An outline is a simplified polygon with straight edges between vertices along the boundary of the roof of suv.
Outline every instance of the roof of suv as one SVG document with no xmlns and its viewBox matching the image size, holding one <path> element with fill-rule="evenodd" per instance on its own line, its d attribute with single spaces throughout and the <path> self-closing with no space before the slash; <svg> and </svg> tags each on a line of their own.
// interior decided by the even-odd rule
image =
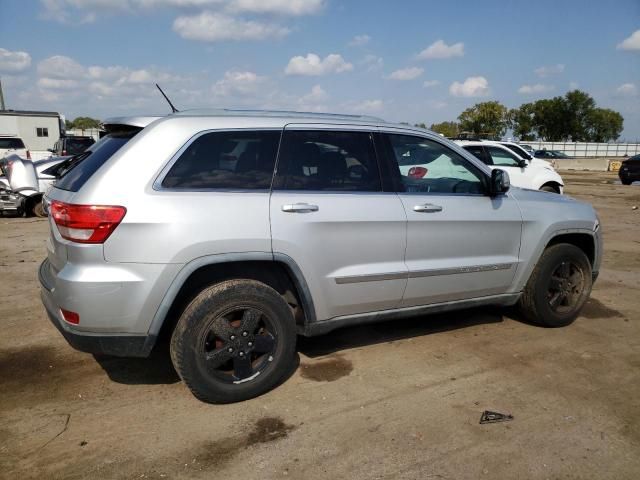
<svg viewBox="0 0 640 480">
<path fill-rule="evenodd" d="M 351 124 L 384 126 L 424 132 L 428 130 L 408 125 L 390 123 L 378 117 L 361 115 L 323 113 L 269 110 L 219 109 L 192 109 L 165 115 L 144 115 L 125 117 L 115 117 L 106 119 L 102 124 L 106 127 L 123 125 L 144 128 L 156 120 L 165 120 L 181 118 L 199 118 L 208 117 L 218 120 L 227 118 L 235 124 L 245 120 L 250 124 L 252 119 L 258 121 L 263 126 L 267 123 L 282 126 L 288 123 L 298 123 Z M 436 136 L 437 133 L 429 132 Z"/>
</svg>

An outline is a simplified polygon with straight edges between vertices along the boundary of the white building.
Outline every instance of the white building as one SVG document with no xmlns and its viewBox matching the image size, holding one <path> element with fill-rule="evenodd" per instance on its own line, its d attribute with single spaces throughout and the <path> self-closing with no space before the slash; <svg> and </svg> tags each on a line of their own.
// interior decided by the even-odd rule
<svg viewBox="0 0 640 480">
<path fill-rule="evenodd" d="M 0 135 L 15 135 L 21 137 L 27 149 L 33 152 L 44 152 L 53 147 L 55 143 L 61 137 L 61 125 L 63 121 L 59 113 L 55 112 L 29 111 L 11 110 L 0 110 Z"/>
</svg>

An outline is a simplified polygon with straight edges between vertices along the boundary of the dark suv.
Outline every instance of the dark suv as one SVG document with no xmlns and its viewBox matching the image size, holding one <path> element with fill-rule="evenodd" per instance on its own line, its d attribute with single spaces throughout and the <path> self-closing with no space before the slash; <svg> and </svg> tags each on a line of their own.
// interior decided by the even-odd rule
<svg viewBox="0 0 640 480">
<path fill-rule="evenodd" d="M 640 154 L 629 158 L 623 161 L 620 168 L 618 173 L 622 184 L 625 185 L 630 185 L 634 181 L 640 181 Z"/>
<path fill-rule="evenodd" d="M 92 137 L 84 136 L 66 136 L 60 138 L 55 144 L 53 149 L 48 149 L 56 156 L 69 156 L 76 155 L 85 151 L 89 147 L 95 143 L 95 141 Z"/>
</svg>

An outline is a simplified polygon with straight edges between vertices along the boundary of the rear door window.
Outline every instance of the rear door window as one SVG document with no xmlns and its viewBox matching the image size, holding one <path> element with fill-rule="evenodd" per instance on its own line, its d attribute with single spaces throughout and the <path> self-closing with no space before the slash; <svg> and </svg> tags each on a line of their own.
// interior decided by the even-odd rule
<svg viewBox="0 0 640 480">
<path fill-rule="evenodd" d="M 90 138 L 83 139 L 79 138 L 71 138 L 66 140 L 66 149 L 67 155 L 75 155 L 84 151 L 95 142 Z"/>
<path fill-rule="evenodd" d="M 0 138 L 0 149 L 24 149 L 25 147 L 24 143 L 23 143 L 22 139 L 18 138 Z"/>
<path fill-rule="evenodd" d="M 520 163 L 520 159 L 516 155 L 505 149 L 493 146 L 486 147 L 494 165 L 498 166 L 511 167 L 518 167 Z"/>
<path fill-rule="evenodd" d="M 278 164 L 278 170 L 274 189 L 285 190 L 331 191 L 336 192 L 370 191 L 377 192 L 382 190 L 376 155 L 371 134 L 367 132 L 306 130 L 291 130 L 284 133 Z"/>
<path fill-rule="evenodd" d="M 477 145 L 467 145 L 462 148 L 473 154 L 476 158 L 480 159 L 484 163 L 488 165 L 492 165 L 493 163 L 489 157 L 484 150 L 483 146 Z"/>
<path fill-rule="evenodd" d="M 277 131 L 235 131 L 233 132 L 212 132 L 201 135 L 190 144 L 171 167 L 161 183 L 163 188 L 178 189 L 202 189 L 265 190 L 270 188 L 281 132 Z"/>
<path fill-rule="evenodd" d="M 55 182 L 55 187 L 65 190 L 77 192 L 96 171 L 137 133 L 137 131 L 120 134 L 115 133 L 109 135 L 104 138 L 98 147 L 91 151 L 85 152 L 72 158 L 69 162 L 65 162 L 65 168 L 58 172 L 60 178 Z"/>
</svg>

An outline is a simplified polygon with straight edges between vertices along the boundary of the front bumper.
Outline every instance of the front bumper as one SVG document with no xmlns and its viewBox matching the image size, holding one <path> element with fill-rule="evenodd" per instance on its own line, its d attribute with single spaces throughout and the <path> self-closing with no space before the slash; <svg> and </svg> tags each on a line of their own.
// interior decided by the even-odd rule
<svg viewBox="0 0 640 480">
<path fill-rule="evenodd" d="M 156 337 L 152 335 L 127 335 L 95 333 L 86 332 L 77 330 L 63 319 L 60 308 L 55 302 L 52 286 L 48 284 L 45 273 L 48 266 L 48 260 L 45 260 L 40 266 L 38 274 L 41 287 L 41 298 L 50 320 L 71 346 L 80 351 L 95 354 L 100 354 L 124 357 L 148 357 L 155 343 Z"/>
</svg>

